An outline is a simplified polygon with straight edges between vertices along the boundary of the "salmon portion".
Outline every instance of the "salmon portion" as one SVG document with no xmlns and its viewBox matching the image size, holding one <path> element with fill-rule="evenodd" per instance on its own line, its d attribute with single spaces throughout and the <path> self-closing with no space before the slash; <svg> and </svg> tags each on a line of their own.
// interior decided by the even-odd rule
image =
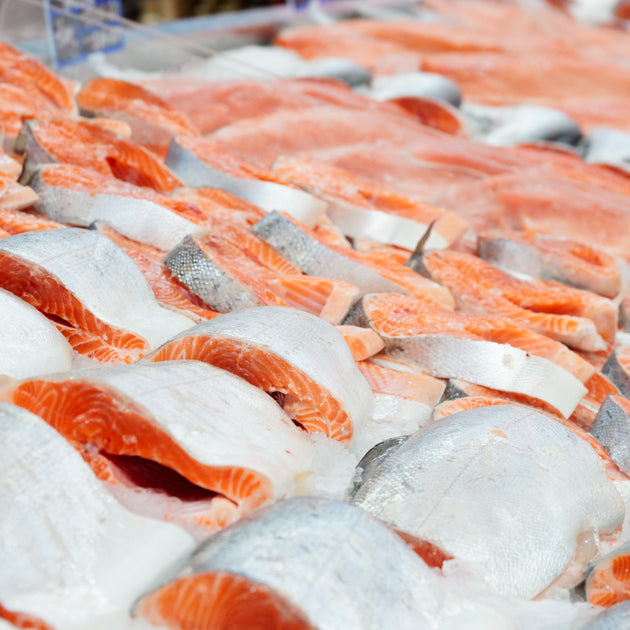
<svg viewBox="0 0 630 630">
<path fill-rule="evenodd" d="M 43 65 L 31 57 L 4 43 L 0 43 L 0 81 L 14 84 L 21 87 L 27 86 L 46 98 L 53 106 L 72 112 L 76 109 L 73 97 L 66 83 Z"/>
<path fill-rule="evenodd" d="M 245 341 L 199 334 L 188 336 L 165 344 L 149 356 L 152 362 L 161 361 L 191 359 L 206 362 L 237 375 L 270 394 L 279 391 L 283 409 L 292 419 L 311 433 L 321 432 L 334 439 L 345 442 L 352 437 L 352 422 L 337 400 L 314 380 L 286 360 L 270 350 L 255 346 Z"/>
<path fill-rule="evenodd" d="M 399 194 L 392 188 L 381 188 L 339 167 L 327 165 L 296 157 L 282 156 L 274 163 L 273 170 L 284 178 L 316 195 L 328 200 L 339 199 L 362 208 L 378 210 L 425 224 L 435 221 L 433 230 L 440 235 L 450 244 L 462 235 L 467 227 L 466 223 L 454 213 L 449 213 L 437 207 L 407 198 Z"/>
<path fill-rule="evenodd" d="M 91 313 L 75 295 L 66 289 L 62 282 L 44 268 L 4 252 L 0 252 L 0 286 L 23 299 L 51 319 L 76 352 L 97 360 L 119 363 L 133 363 L 150 350 L 150 346 L 146 340 L 134 333 L 108 324 Z"/>
<path fill-rule="evenodd" d="M 586 583 L 586 597 L 591 604 L 608 608 L 626 600 L 630 599 L 630 554 L 627 549 L 627 544 L 610 554 L 595 564 L 587 576 Z"/>
<path fill-rule="evenodd" d="M 456 413 L 489 406 L 502 405 L 515 405 L 515 403 L 506 399 L 481 396 L 469 396 L 443 402 L 435 407 L 432 418 L 434 422 Z"/>
<path fill-rule="evenodd" d="M 29 614 L 7 610 L 1 603 L 0 606 L 0 619 L 3 619 L 10 623 L 14 628 L 33 630 L 54 630 L 51 626 L 42 620 L 35 617 Z"/>
<path fill-rule="evenodd" d="M 134 141 L 153 151 L 162 157 L 166 156 L 169 141 L 176 135 L 196 135 L 200 133 L 186 115 L 144 88 L 129 82 L 111 78 L 96 78 L 85 84 L 77 96 L 77 104 L 81 112 L 88 115 L 102 115 L 123 120 L 130 125 Z"/>
<path fill-rule="evenodd" d="M 285 630 L 314 630 L 305 615 L 272 588 L 241 575 L 220 571 L 179 578 L 156 590 L 143 598 L 133 613 L 156 625 L 164 625 L 179 630 L 263 630 L 275 628 Z"/>
<path fill-rule="evenodd" d="M 369 329 L 356 326 L 345 325 L 341 325 L 336 327 L 343 336 L 351 351 L 355 361 L 361 362 L 378 353 L 384 348 L 384 343 L 380 337 L 373 331 Z M 359 362 L 359 368 L 361 369 L 361 364 Z M 361 372 L 365 377 L 365 372 Z"/>
<path fill-rule="evenodd" d="M 32 231 L 55 229 L 66 227 L 64 225 L 48 218 L 36 211 L 32 210 L 22 211 L 3 208 L 0 214 L 0 229 L 11 235 Z"/>
<path fill-rule="evenodd" d="M 32 154 L 31 146 L 35 145 L 50 156 L 52 161 L 70 164 L 92 169 L 104 175 L 111 176 L 137 186 L 143 186 L 159 192 L 168 192 L 183 185 L 152 153 L 132 142 L 122 139 L 100 125 L 85 120 L 56 118 L 56 119 L 39 120 L 28 123 L 26 146 L 27 154 Z"/>
<path fill-rule="evenodd" d="M 443 251 L 424 254 L 417 264 L 428 277 L 445 285 L 455 295 L 458 308 L 465 312 L 478 312 L 506 317 L 535 331 L 579 349 L 590 351 L 603 350 L 615 337 L 617 322 L 616 308 L 609 300 L 588 292 L 540 280 L 531 282 L 517 279 L 475 256 L 461 252 Z"/>
</svg>

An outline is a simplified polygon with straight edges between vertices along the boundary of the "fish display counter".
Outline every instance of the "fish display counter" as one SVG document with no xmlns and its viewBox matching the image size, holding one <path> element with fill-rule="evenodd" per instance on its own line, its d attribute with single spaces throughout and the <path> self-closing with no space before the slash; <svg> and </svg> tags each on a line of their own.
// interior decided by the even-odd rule
<svg viewBox="0 0 630 630">
<path fill-rule="evenodd" d="M 630 38 L 624 3 L 427 0 L 421 3 L 326 2 L 276 7 L 146 26 L 124 21 L 116 1 L 5 0 L 0 6 L 0 310 L 0 627 L 51 630 L 241 630 L 280 628 L 286 630 L 474 630 L 609 630 L 630 627 L 630 296 Z"/>
</svg>

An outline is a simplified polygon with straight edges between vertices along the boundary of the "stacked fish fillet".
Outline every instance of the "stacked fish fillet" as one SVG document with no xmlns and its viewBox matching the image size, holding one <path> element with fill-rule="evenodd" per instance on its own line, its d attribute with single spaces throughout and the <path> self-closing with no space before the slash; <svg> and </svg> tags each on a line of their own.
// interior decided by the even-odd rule
<svg viewBox="0 0 630 630">
<path fill-rule="evenodd" d="M 630 298 L 626 297 L 630 243 L 630 138 L 628 128 L 630 38 L 620 22 L 600 28 L 583 26 L 558 9 L 508 3 L 432 0 L 403 20 L 361 19 L 285 31 L 275 43 L 308 59 L 324 59 L 315 78 L 209 80 L 175 77 L 134 84 L 106 77 L 75 86 L 7 45 L 0 44 L 0 95 L 4 148 L 0 161 L 0 510 L 0 627 L 53 629 L 159 627 L 186 629 L 625 628 L 630 619 L 630 528 Z"/>
</svg>

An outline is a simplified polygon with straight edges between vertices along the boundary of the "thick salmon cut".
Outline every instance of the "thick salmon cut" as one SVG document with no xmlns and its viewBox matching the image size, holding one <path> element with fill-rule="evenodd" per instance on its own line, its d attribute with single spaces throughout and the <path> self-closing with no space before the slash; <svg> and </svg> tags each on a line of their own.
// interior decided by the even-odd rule
<svg viewBox="0 0 630 630">
<path fill-rule="evenodd" d="M 351 351 L 353 357 L 360 367 L 362 362 L 381 351 L 384 347 L 384 343 L 380 337 L 370 329 L 348 325 L 340 325 L 336 328 L 343 336 Z"/>
<path fill-rule="evenodd" d="M 589 568 L 585 583 L 587 600 L 594 605 L 609 608 L 630 599 L 630 543 L 625 543 L 610 553 L 601 558 Z"/>
<path fill-rule="evenodd" d="M 207 362 L 239 375 L 266 392 L 276 395 L 287 414 L 309 432 L 321 432 L 334 439 L 348 443 L 367 421 L 372 405 L 372 392 L 358 370 L 343 336 L 331 325 L 312 315 L 291 308 L 267 306 L 229 313 L 200 324 L 189 331 L 173 338 L 147 357 L 148 362 L 181 359 L 193 359 Z"/>
<path fill-rule="evenodd" d="M 169 311 L 159 306 L 143 276 L 130 258 L 107 237 L 92 231 L 75 228 L 60 229 L 29 232 L 0 239 L 0 286 L 28 302 L 51 319 L 77 352 L 102 361 L 133 362 L 173 335 L 194 324 L 189 318 Z"/>
<path fill-rule="evenodd" d="M 456 299 L 457 306 L 460 311 L 506 317 L 515 322 L 578 349 L 589 351 L 605 350 L 608 343 L 614 342 L 617 325 L 617 309 L 613 302 L 596 294 L 541 280 L 522 280 L 504 272 L 474 255 L 453 251 L 428 252 L 410 261 L 413 268 L 435 281 L 447 286 Z"/>
<path fill-rule="evenodd" d="M 457 240 L 467 229 L 466 223 L 454 213 L 448 213 L 437 207 L 407 198 L 395 192 L 395 188 L 380 188 L 343 169 L 292 156 L 282 156 L 274 163 L 273 170 L 284 178 L 329 202 L 327 214 L 342 230 L 346 235 L 356 238 L 367 236 L 379 241 L 413 249 L 426 230 L 429 223 L 434 222 L 430 237 L 426 244 L 427 249 L 439 249 Z M 392 224 L 390 236 L 387 222 Z"/>
<path fill-rule="evenodd" d="M 427 630 L 436 624 L 456 627 L 472 617 L 483 623 L 497 621 L 498 613 L 447 590 L 425 563 L 389 528 L 363 511 L 345 503 L 307 497 L 289 499 L 227 529 L 202 544 L 184 568 L 169 581 L 144 596 L 135 608 L 135 613 L 154 623 L 181 630 L 188 629 L 239 630 L 247 628 L 281 628 L 287 630 L 337 630 L 376 630 L 391 625 L 400 630 Z M 340 538 L 347 544 L 338 545 Z"/>
<path fill-rule="evenodd" d="M 175 361 L 93 369 L 21 381 L 9 386 L 2 394 L 5 399 L 40 416 L 74 445 L 101 479 L 112 484 L 112 490 L 129 509 L 164 519 L 176 521 L 194 530 L 197 526 L 213 532 L 253 509 L 293 493 L 300 476 L 308 476 L 312 455 L 308 437 L 296 427 L 272 399 L 245 381 L 224 370 L 196 361 Z M 151 511 L 148 502 L 143 501 L 143 490 L 162 499 Z"/>
<path fill-rule="evenodd" d="M 178 135 L 196 135 L 200 133 L 187 116 L 154 94 L 135 84 L 117 79 L 100 77 L 93 79 L 84 85 L 76 97 L 78 107 L 83 115 L 104 116 L 124 121 L 130 125 L 133 140 L 161 156 L 165 156 L 171 139 Z"/>
<path fill-rule="evenodd" d="M 562 345 L 501 318 L 484 318 L 454 313 L 443 308 L 433 302 L 396 294 L 371 294 L 364 297 L 354 306 L 345 323 L 372 327 L 383 338 L 387 352 L 390 356 L 412 362 L 432 375 L 445 378 L 459 378 L 495 389 L 518 393 L 540 399 L 552 405 L 566 417 L 570 415 L 587 390 L 573 373 L 585 380 L 593 373 L 594 369 L 568 350 Z"/>
<path fill-rule="evenodd" d="M 75 111 L 76 107 L 73 96 L 66 83 L 43 65 L 33 58 L 2 42 L 0 46 L 0 81 L 13 84 L 22 87 L 26 87 L 36 95 L 45 97 L 51 105 L 71 113 Z"/>
<path fill-rule="evenodd" d="M 337 246 L 320 239 L 314 232 L 292 220 L 276 212 L 270 212 L 253 227 L 253 232 L 268 243 L 284 258 L 308 275 L 332 278 L 353 284 L 363 293 L 382 291 L 391 291 L 420 296 L 429 296 L 448 307 L 453 305 L 453 298 L 448 290 L 421 276 L 408 267 L 395 261 L 377 261 L 354 250 Z"/>
<path fill-rule="evenodd" d="M 152 584 L 157 577 L 172 572 L 174 566 L 194 549 L 193 539 L 178 526 L 134 514 L 119 504 L 96 477 L 69 442 L 39 417 L 18 407 L 3 402 L 0 406 L 0 458 L 3 483 L 0 488 L 0 501 L 6 508 L 0 526 L 0 549 L 4 562 L 0 572 L 0 616 L 22 628 L 76 630 L 97 624 L 123 627 L 133 601 Z M 32 616 L 47 621 L 51 626 L 38 625 Z"/>
<path fill-rule="evenodd" d="M 9 235 L 20 234 L 26 232 L 55 229 L 66 227 L 65 225 L 53 220 L 30 208 L 20 211 L 7 208 L 2 208 L 0 215 L 0 228 Z"/>
<path fill-rule="evenodd" d="M 18 142 L 19 149 L 26 152 L 24 176 L 31 176 L 39 165 L 58 162 L 77 165 L 95 170 L 102 174 L 114 177 L 138 186 L 144 186 L 160 192 L 168 192 L 183 185 L 155 155 L 137 144 L 121 138 L 102 126 L 86 120 L 52 118 L 28 121 L 23 127 Z"/>
<path fill-rule="evenodd" d="M 436 545 L 446 553 L 463 561 L 496 592 L 506 596 L 532 598 L 548 590 L 552 584 L 567 587 L 581 581 L 587 564 L 597 550 L 596 545 L 588 546 L 593 531 L 601 536 L 613 534 L 623 521 L 623 503 L 598 453 L 580 436 L 554 419 L 520 406 L 492 405 L 451 415 L 420 430 L 390 452 L 354 495 L 352 502 L 399 529 Z M 454 518 L 454 509 L 468 515 L 465 519 Z M 506 510 L 488 509 L 488 505 L 502 505 Z"/>
<path fill-rule="evenodd" d="M 480 257 L 498 267 L 513 272 L 521 273 L 545 280 L 551 280 L 594 292 L 609 298 L 615 297 L 621 289 L 621 273 L 619 261 L 602 250 L 575 241 L 528 232 L 506 232 L 497 231 L 478 235 L 478 249 Z"/>
</svg>

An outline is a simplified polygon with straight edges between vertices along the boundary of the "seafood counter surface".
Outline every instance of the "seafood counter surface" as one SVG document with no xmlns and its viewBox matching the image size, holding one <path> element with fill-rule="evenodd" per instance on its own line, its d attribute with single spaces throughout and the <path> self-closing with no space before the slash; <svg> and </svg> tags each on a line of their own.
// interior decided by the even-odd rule
<svg viewBox="0 0 630 630">
<path fill-rule="evenodd" d="M 429 0 L 400 19 L 368 18 L 286 28 L 270 46 L 231 51 L 238 73 L 219 70 L 220 54 L 176 75 L 111 73 L 80 84 L 62 77 L 7 44 L 0 44 L 0 102 L 3 144 L 0 160 L 0 627 L 48 630 L 250 629 L 615 630 L 630 627 L 630 270 L 630 44 L 621 2 L 607 24 L 589 27 L 553 5 L 485 1 Z"/>
</svg>

